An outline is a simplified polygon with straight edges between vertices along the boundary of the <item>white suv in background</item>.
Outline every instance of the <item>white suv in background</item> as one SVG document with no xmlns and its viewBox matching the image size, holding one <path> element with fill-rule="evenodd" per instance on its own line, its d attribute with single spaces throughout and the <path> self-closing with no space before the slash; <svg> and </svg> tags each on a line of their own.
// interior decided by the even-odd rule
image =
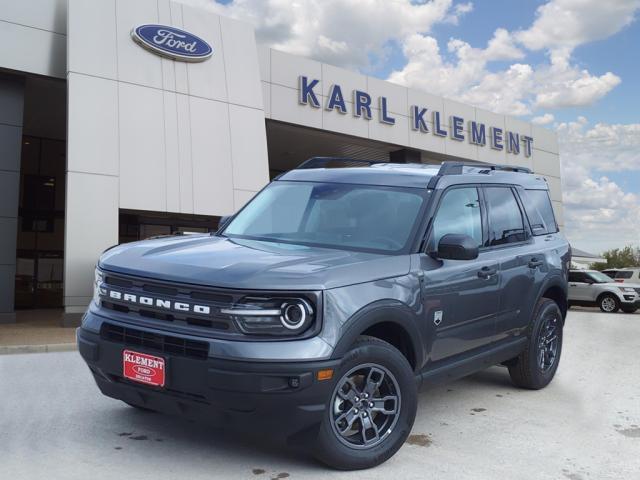
<svg viewBox="0 0 640 480">
<path fill-rule="evenodd" d="M 615 282 L 623 283 L 627 283 L 640 284 L 640 268 L 625 268 L 617 271 L 615 277 Z"/>
<path fill-rule="evenodd" d="M 568 296 L 569 306 L 577 305 L 584 306 L 598 306 L 603 312 L 610 313 L 616 312 L 620 309 L 626 313 L 633 313 L 640 308 L 640 284 L 623 284 L 614 282 L 611 278 L 601 272 L 593 270 L 570 270 L 569 275 L 569 285 Z"/>
</svg>

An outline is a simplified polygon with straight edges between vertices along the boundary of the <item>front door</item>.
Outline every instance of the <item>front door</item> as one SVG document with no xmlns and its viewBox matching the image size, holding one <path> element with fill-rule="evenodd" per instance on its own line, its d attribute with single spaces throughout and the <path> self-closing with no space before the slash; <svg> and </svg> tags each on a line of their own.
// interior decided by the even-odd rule
<svg viewBox="0 0 640 480">
<path fill-rule="evenodd" d="M 489 254 L 481 253 L 476 260 L 439 260 L 428 254 L 421 254 L 421 266 L 423 278 L 423 299 L 426 330 L 433 332 L 430 359 L 435 362 L 487 345 L 495 334 L 495 320 L 500 304 L 500 283 L 499 260 Z M 427 244 L 427 252 L 436 251 L 439 240 L 446 234 L 452 233 L 465 234 L 476 240 L 479 247 L 483 244 L 484 232 L 483 223 L 484 213 L 477 187 L 453 187 L 444 192 L 433 221 Z"/>
<path fill-rule="evenodd" d="M 568 299 L 571 301 L 586 302 L 594 300 L 593 298 L 593 280 L 589 278 L 585 272 L 569 272 L 569 282 Z"/>
</svg>

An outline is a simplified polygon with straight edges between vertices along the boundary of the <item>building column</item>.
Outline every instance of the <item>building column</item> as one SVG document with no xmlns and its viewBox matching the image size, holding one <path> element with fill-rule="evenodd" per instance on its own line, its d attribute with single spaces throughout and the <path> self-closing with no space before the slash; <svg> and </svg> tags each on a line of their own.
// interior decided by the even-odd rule
<svg viewBox="0 0 640 480">
<path fill-rule="evenodd" d="M 16 266 L 16 248 L 19 196 L 24 94 L 24 85 L 22 79 L 0 75 L 0 323 L 6 323 L 15 322 L 14 301 Z"/>
</svg>

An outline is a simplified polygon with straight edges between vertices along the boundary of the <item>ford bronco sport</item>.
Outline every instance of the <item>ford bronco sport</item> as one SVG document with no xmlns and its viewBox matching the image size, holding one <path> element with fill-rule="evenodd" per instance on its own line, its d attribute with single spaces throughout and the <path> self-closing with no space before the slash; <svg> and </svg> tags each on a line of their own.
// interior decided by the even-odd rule
<svg viewBox="0 0 640 480">
<path fill-rule="evenodd" d="M 545 179 L 521 168 L 447 162 L 441 165 L 395 164 L 317 157 L 276 178 L 235 215 L 223 219 L 217 233 L 149 240 L 112 247 L 101 256 L 95 272 L 95 296 L 77 333 L 79 349 L 103 394 L 144 409 L 282 435 L 290 444 L 309 445 L 316 458 L 338 469 L 370 468 L 390 458 L 403 444 L 411 430 L 416 413 L 418 388 L 455 379 L 500 363 L 507 367 L 514 385 L 532 390 L 546 387 L 559 367 L 567 302 L 567 279 L 571 248 L 557 229 Z"/>
</svg>

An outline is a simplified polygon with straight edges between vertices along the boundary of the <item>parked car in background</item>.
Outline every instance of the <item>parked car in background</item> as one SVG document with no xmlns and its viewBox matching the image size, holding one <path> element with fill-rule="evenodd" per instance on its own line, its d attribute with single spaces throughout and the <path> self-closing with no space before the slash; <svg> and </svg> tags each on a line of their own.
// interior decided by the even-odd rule
<svg viewBox="0 0 640 480">
<path fill-rule="evenodd" d="M 621 285 L 603 273 L 595 270 L 570 270 L 569 275 L 569 291 L 568 296 L 569 306 L 577 305 L 586 306 L 598 306 L 603 312 L 614 313 L 621 309 L 624 313 L 633 313 L 640 308 L 640 284 Z"/>
<path fill-rule="evenodd" d="M 602 273 L 606 274 L 608 276 L 612 279 L 615 279 L 617 274 L 620 270 L 621 269 L 607 269 L 602 271 Z"/>
<path fill-rule="evenodd" d="M 627 283 L 640 284 L 640 268 L 625 268 L 617 271 L 615 278 L 615 281 L 621 283 Z"/>
</svg>

